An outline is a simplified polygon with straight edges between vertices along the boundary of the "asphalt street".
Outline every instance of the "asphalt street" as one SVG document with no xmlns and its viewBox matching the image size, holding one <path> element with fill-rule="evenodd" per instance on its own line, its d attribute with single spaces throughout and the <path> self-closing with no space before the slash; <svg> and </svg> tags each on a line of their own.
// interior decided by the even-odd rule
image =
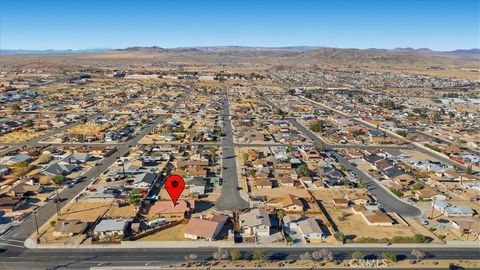
<svg viewBox="0 0 480 270">
<path fill-rule="evenodd" d="M 43 269 L 87 269 L 91 267 L 106 266 L 160 266 L 169 264 L 185 262 L 185 256 L 192 253 L 197 255 L 197 261 L 213 261 L 213 253 L 218 247 L 208 247 L 206 248 L 146 248 L 124 249 L 50 249 L 18 250 L 12 249 L 4 252 L 0 257 L 0 269 L 24 269 L 28 270 Z M 410 253 L 413 248 L 397 247 L 356 247 L 339 246 L 325 248 L 332 252 L 336 260 L 349 260 L 354 251 L 359 250 L 369 259 L 381 258 L 381 253 L 385 251 L 392 251 L 396 253 L 399 259 L 413 259 Z M 242 255 L 242 259 L 251 259 L 254 249 L 264 250 L 269 260 L 277 261 L 286 260 L 299 260 L 299 255 L 307 251 L 313 251 L 321 248 L 295 247 L 265 248 L 251 247 L 221 248 L 227 251 L 234 249 L 239 250 Z M 456 260 L 479 259 L 479 248 L 450 248 L 426 247 L 424 248 L 415 248 L 426 253 L 428 259 L 443 260 Z"/>
<path fill-rule="evenodd" d="M 221 195 L 215 205 L 216 210 L 225 211 L 241 210 L 249 207 L 249 203 L 240 196 L 240 191 L 238 185 L 238 180 L 236 160 L 235 156 L 232 126 L 230 116 L 229 102 L 226 97 L 223 102 L 223 114 L 222 118 L 223 126 L 222 130 L 226 134 L 222 138 L 221 146 L 222 148 L 222 176 L 223 182 Z"/>
</svg>

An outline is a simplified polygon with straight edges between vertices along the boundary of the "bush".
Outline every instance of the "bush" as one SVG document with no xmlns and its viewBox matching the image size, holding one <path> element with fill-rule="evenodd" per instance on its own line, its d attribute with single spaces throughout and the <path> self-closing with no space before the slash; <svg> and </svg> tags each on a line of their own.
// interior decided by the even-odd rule
<svg viewBox="0 0 480 270">
<path fill-rule="evenodd" d="M 318 120 L 314 122 L 309 125 L 309 129 L 314 132 L 320 132 L 322 129 L 323 131 L 324 125 L 323 121 Z"/>
<path fill-rule="evenodd" d="M 341 242 L 344 243 L 345 239 L 345 235 L 341 232 L 336 232 L 335 231 L 334 236 L 336 240 Z"/>
<path fill-rule="evenodd" d="M 404 195 L 402 191 L 395 189 L 390 189 L 390 191 L 394 194 L 399 197 L 403 197 L 403 195 Z"/>
<path fill-rule="evenodd" d="M 363 253 L 359 251 L 356 251 L 352 253 L 352 259 L 358 259 L 356 260 L 364 259 L 364 255 Z"/>
<path fill-rule="evenodd" d="M 396 253 L 392 252 L 382 252 L 381 254 L 382 258 L 391 262 L 395 262 L 397 259 L 397 257 Z"/>
<path fill-rule="evenodd" d="M 266 260 L 267 258 L 266 253 L 262 250 L 254 250 L 252 257 L 253 260 Z"/>
</svg>

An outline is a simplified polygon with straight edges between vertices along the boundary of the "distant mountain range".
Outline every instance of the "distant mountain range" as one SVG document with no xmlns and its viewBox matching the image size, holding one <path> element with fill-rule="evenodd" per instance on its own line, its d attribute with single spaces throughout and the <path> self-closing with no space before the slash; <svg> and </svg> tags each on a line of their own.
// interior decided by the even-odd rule
<svg viewBox="0 0 480 270">
<path fill-rule="evenodd" d="M 165 53 L 172 52 L 176 53 L 181 52 L 208 52 L 212 53 L 233 52 L 301 52 L 310 52 L 323 49 L 342 50 L 353 50 L 367 52 L 398 52 L 420 54 L 425 55 L 454 57 L 476 59 L 480 59 L 480 48 L 466 49 L 462 49 L 450 51 L 436 51 L 426 48 L 420 48 L 416 49 L 408 47 L 406 48 L 384 49 L 368 48 L 370 49 L 340 49 L 317 46 L 298 46 L 276 47 L 260 47 L 238 46 L 221 46 L 191 47 L 165 48 L 157 46 L 144 47 L 138 46 L 120 49 L 108 49 L 104 48 L 100 49 L 70 50 L 56 50 L 52 49 L 46 50 L 16 50 L 0 49 L 0 54 L 7 55 L 38 55 L 61 54 L 80 54 L 113 51 L 138 52 L 155 53 Z"/>
</svg>

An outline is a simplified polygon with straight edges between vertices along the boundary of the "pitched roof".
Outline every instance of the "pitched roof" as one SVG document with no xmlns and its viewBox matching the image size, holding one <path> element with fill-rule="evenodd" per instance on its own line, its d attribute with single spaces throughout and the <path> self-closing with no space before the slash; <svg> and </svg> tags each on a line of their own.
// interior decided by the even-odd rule
<svg viewBox="0 0 480 270">
<path fill-rule="evenodd" d="M 129 220 L 123 219 L 105 219 L 100 221 L 94 229 L 94 232 L 100 232 L 119 231 L 125 231 L 126 228 L 129 223 Z"/>
<path fill-rule="evenodd" d="M 303 234 L 320 233 L 322 233 L 322 231 L 320 227 L 314 218 L 308 218 L 304 220 L 303 220 L 298 223 L 299 227 L 299 228 Z"/>
<path fill-rule="evenodd" d="M 208 216 L 200 218 L 194 218 L 190 219 L 189 223 L 185 227 L 185 231 L 184 229 L 185 234 L 195 235 L 199 237 L 210 239 L 214 239 L 216 236 L 216 234 L 219 230 L 219 226 L 223 226 L 227 218 L 226 216 L 222 215 L 211 215 L 213 216 Z"/>
<path fill-rule="evenodd" d="M 263 225 L 267 226 L 271 226 L 271 224 L 269 216 L 266 211 L 267 210 L 255 208 L 257 209 L 253 209 L 249 212 L 245 213 L 239 215 L 240 225 L 243 226 L 254 227 Z"/>
<path fill-rule="evenodd" d="M 175 214 L 188 212 L 194 209 L 195 207 L 194 201 L 186 201 L 182 200 L 177 202 L 177 204 L 173 205 L 172 201 L 168 200 L 169 201 L 165 200 L 166 201 L 156 201 L 154 205 L 152 205 L 149 211 L 150 212 L 156 214 Z"/>
</svg>

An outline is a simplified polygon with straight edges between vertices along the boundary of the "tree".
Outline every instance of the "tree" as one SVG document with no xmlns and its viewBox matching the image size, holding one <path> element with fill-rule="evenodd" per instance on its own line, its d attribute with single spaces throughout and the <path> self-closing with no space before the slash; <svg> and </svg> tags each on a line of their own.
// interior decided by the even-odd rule
<svg viewBox="0 0 480 270">
<path fill-rule="evenodd" d="M 226 251 L 219 249 L 214 252 L 213 253 L 213 258 L 216 260 L 221 261 L 227 259 L 228 259 L 229 255 L 230 254 Z"/>
<path fill-rule="evenodd" d="M 318 152 L 322 152 L 325 148 L 324 143 L 322 142 L 318 144 L 315 144 L 315 150 Z"/>
<path fill-rule="evenodd" d="M 338 231 L 334 233 L 334 236 L 336 240 L 342 242 L 343 244 L 345 240 L 345 236 L 342 232 Z"/>
<path fill-rule="evenodd" d="M 289 89 L 288 92 L 290 95 L 294 95 L 295 93 L 295 89 Z"/>
<path fill-rule="evenodd" d="M 282 111 L 280 108 L 276 108 L 275 113 L 276 114 L 280 115 L 284 115 L 283 109 Z"/>
<path fill-rule="evenodd" d="M 395 262 L 397 260 L 397 256 L 395 252 L 382 252 L 381 254 L 382 258 L 386 260 L 391 262 Z"/>
<path fill-rule="evenodd" d="M 320 249 L 322 250 L 314 251 L 311 255 L 313 260 L 320 261 L 325 261 L 329 262 L 333 261 L 333 254 L 330 250 L 324 249 Z"/>
<path fill-rule="evenodd" d="M 416 182 L 416 183 L 412 185 L 412 189 L 415 190 L 419 190 L 423 188 L 424 187 L 422 183 L 418 182 Z"/>
<path fill-rule="evenodd" d="M 324 124 L 323 121 L 318 120 L 314 122 L 309 125 L 309 129 L 314 132 L 320 132 L 323 128 Z"/>
<path fill-rule="evenodd" d="M 414 249 L 411 251 L 411 255 L 416 257 L 416 262 L 418 262 L 422 261 L 425 257 L 426 256 L 425 252 L 419 251 L 421 250 Z"/>
<path fill-rule="evenodd" d="M 249 154 L 247 153 L 243 153 L 242 158 L 243 156 L 243 163 L 246 164 L 248 162 L 249 158 Z"/>
<path fill-rule="evenodd" d="M 20 109 L 20 107 L 18 103 L 13 103 L 15 104 L 12 104 L 9 106 L 10 110 L 17 111 L 21 110 Z"/>
<path fill-rule="evenodd" d="M 469 164 L 466 171 L 467 174 L 472 174 L 473 171 L 472 166 L 473 165 Z"/>
<path fill-rule="evenodd" d="M 302 260 L 313 260 L 312 255 L 311 253 L 307 251 L 308 252 L 305 252 L 299 255 L 299 259 Z"/>
<path fill-rule="evenodd" d="M 210 147 L 210 159 L 212 162 L 215 161 L 216 157 L 216 149 L 214 147 Z"/>
<path fill-rule="evenodd" d="M 235 262 L 240 259 L 241 259 L 241 253 L 237 250 L 231 250 L 230 253 L 230 257 L 233 262 Z"/>
<path fill-rule="evenodd" d="M 403 130 L 400 130 L 396 131 L 397 134 L 403 137 L 406 137 L 408 134 L 408 132 Z"/>
<path fill-rule="evenodd" d="M 27 127 L 32 127 L 34 123 L 32 119 L 27 119 L 24 124 L 26 128 Z"/>
<path fill-rule="evenodd" d="M 420 108 L 415 108 L 411 111 L 414 113 L 418 115 L 420 115 L 422 112 Z"/>
<path fill-rule="evenodd" d="M 255 250 L 254 251 L 252 257 L 253 260 L 266 260 L 267 258 L 266 254 L 263 250 L 259 250 L 257 249 Z"/>
<path fill-rule="evenodd" d="M 312 172 L 311 172 L 306 164 L 303 164 L 299 166 L 298 171 L 298 175 L 302 177 L 305 176 L 311 176 Z"/>
<path fill-rule="evenodd" d="M 434 113 L 432 119 L 434 121 L 440 121 L 442 117 L 442 115 L 440 111 L 438 111 Z"/>
<path fill-rule="evenodd" d="M 352 259 L 354 259 L 359 260 L 364 259 L 365 256 L 364 255 L 361 251 L 354 251 L 352 254 Z"/>
<path fill-rule="evenodd" d="M 52 177 L 52 181 L 55 185 L 59 186 L 63 184 L 65 180 L 65 177 L 62 175 L 56 175 Z"/>
<path fill-rule="evenodd" d="M 17 163 L 13 165 L 13 174 L 18 177 L 22 176 L 28 173 L 29 171 L 29 166 L 28 162 L 24 161 Z"/>
<path fill-rule="evenodd" d="M 312 97 L 312 93 L 311 92 L 307 92 L 305 95 L 305 97 L 311 99 Z"/>
<path fill-rule="evenodd" d="M 282 209 L 278 209 L 276 212 L 277 217 L 279 220 L 280 224 L 284 223 L 283 222 L 283 218 L 285 217 L 285 211 Z"/>
<path fill-rule="evenodd" d="M 139 205 L 142 199 L 138 189 L 133 189 L 130 193 L 128 199 L 128 203 L 135 206 L 135 208 Z"/>
<path fill-rule="evenodd" d="M 196 260 L 198 256 L 194 253 L 191 253 L 187 255 L 183 258 L 187 261 L 191 262 Z"/>
</svg>

